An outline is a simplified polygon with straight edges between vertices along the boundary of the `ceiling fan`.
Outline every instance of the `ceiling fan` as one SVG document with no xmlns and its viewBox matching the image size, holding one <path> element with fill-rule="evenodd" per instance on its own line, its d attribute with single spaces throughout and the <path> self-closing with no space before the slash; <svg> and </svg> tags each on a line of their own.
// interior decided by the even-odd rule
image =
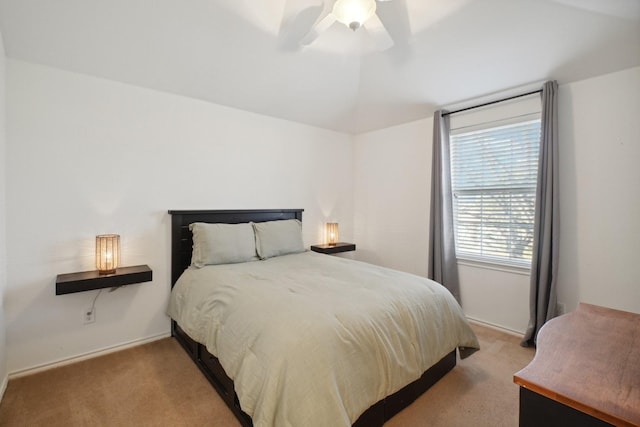
<svg viewBox="0 0 640 427">
<path fill-rule="evenodd" d="M 299 45 L 306 46 L 310 45 L 324 32 L 337 22 L 341 23 L 355 32 L 364 29 L 372 39 L 378 50 L 386 50 L 393 46 L 403 32 L 401 31 L 390 32 L 388 27 L 393 25 L 394 17 L 399 15 L 407 17 L 405 0 L 323 0 L 319 14 L 309 30 L 300 28 L 298 33 L 303 35 L 298 40 Z M 381 6 L 382 2 L 387 4 Z"/>
</svg>

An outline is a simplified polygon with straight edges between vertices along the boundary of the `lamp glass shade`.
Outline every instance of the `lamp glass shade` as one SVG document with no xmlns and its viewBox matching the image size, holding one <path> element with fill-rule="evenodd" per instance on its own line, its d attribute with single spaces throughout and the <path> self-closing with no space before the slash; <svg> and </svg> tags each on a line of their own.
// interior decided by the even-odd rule
<svg viewBox="0 0 640 427">
<path fill-rule="evenodd" d="M 327 237 L 327 241 L 329 245 L 333 246 L 337 244 L 339 240 L 339 230 L 338 223 L 327 223 L 326 228 Z"/>
<path fill-rule="evenodd" d="M 337 20 L 355 31 L 369 19 L 372 17 L 376 10 L 376 0 L 337 0 L 334 5 L 332 12 Z"/>
<path fill-rule="evenodd" d="M 115 273 L 119 263 L 120 255 L 120 236 L 116 234 L 108 234 L 106 235 L 100 235 L 96 236 L 96 266 L 100 274 L 110 274 Z"/>
</svg>

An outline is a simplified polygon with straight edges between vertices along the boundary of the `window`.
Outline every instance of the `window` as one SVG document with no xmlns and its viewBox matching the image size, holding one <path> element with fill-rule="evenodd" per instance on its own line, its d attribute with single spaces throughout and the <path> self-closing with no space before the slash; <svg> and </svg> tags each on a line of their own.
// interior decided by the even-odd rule
<svg viewBox="0 0 640 427">
<path fill-rule="evenodd" d="M 540 136 L 540 120 L 538 112 L 513 119 L 451 130 L 451 166 L 456 254 L 458 258 L 526 267 L 530 267 L 532 253 L 535 199 Z"/>
</svg>

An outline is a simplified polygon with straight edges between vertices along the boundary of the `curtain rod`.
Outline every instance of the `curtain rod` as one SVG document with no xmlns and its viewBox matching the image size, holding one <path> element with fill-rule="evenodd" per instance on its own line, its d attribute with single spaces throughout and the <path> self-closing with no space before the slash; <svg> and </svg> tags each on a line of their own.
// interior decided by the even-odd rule
<svg viewBox="0 0 640 427">
<path fill-rule="evenodd" d="M 510 100 L 531 95 L 542 92 L 542 89 L 538 89 L 540 90 L 532 91 L 527 93 L 516 95 L 501 99 L 469 107 L 457 110 L 450 112 L 446 112 L 441 115 L 446 116 L 462 112 L 469 110 L 478 108 Z"/>
</svg>

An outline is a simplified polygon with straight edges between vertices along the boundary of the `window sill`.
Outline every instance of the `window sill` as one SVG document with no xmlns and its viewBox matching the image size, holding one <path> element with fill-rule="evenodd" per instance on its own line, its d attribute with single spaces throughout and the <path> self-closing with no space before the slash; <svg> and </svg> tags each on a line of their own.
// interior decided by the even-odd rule
<svg viewBox="0 0 640 427">
<path fill-rule="evenodd" d="M 499 271 L 527 276 L 530 276 L 530 267 L 516 264 L 506 264 L 470 258 L 457 257 L 457 264 L 472 267 L 484 269 L 489 270 Z"/>
</svg>

